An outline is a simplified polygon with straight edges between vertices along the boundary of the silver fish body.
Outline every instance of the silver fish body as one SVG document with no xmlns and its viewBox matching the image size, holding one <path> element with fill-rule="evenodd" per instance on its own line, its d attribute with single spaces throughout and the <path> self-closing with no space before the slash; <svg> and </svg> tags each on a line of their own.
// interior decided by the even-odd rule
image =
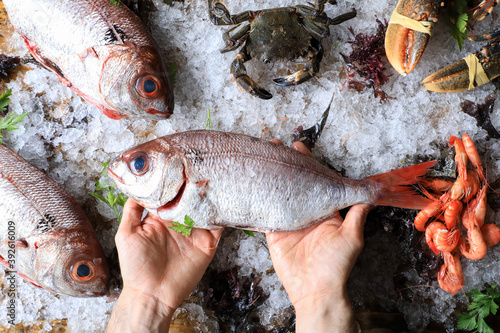
<svg viewBox="0 0 500 333">
<path fill-rule="evenodd" d="M 105 256 L 90 222 L 73 198 L 63 189 L 39 170 L 5 146 L 0 144 L 0 261 L 10 271 L 14 271 L 32 283 L 53 293 L 75 296 L 99 296 L 108 293 L 109 271 Z"/>
<path fill-rule="evenodd" d="M 9 16 L 10 21 L 23 38 L 29 50 L 42 65 L 56 74 L 62 83 L 76 92 L 111 118 L 119 119 L 125 116 L 133 116 L 156 119 L 164 119 L 172 114 L 174 105 L 173 91 L 161 57 L 152 38 L 139 18 L 124 5 L 117 6 L 106 0 L 5 0 L 4 4 Z"/>
<path fill-rule="evenodd" d="M 357 203 L 387 204 L 410 208 L 425 206 L 429 201 L 396 185 L 414 183 L 425 174 L 433 161 L 361 180 L 345 179 L 315 160 L 289 148 L 245 135 L 212 131 L 191 131 L 167 136 L 145 143 L 118 156 L 108 167 L 108 174 L 120 190 L 135 199 L 150 211 L 164 220 L 182 222 L 187 214 L 194 222 L 194 227 L 209 229 L 226 226 L 264 231 L 298 230 L 332 215 L 335 211 Z"/>
</svg>

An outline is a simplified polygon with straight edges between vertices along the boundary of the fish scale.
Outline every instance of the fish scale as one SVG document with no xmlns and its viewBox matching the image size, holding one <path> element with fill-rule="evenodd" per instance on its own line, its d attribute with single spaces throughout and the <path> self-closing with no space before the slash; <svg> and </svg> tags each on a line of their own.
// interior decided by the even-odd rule
<svg viewBox="0 0 500 333">
<path fill-rule="evenodd" d="M 0 256 L 5 260 L 0 260 L 5 265 L 9 257 L 9 243 L 15 246 L 14 260 L 16 270 L 30 282 L 54 293 L 60 293 L 76 296 L 96 296 L 106 293 L 109 274 L 104 254 L 90 222 L 72 197 L 61 187 L 36 168 L 30 164 L 4 145 L 0 145 L 0 226 Z M 84 263 L 94 269 L 93 278 L 86 281 L 75 281 L 70 272 L 73 266 Z M 13 238 L 9 238 L 9 225 L 13 225 Z"/>
<path fill-rule="evenodd" d="M 200 130 L 173 134 L 142 144 L 118 156 L 108 167 L 108 174 L 120 190 L 135 199 L 152 212 L 164 220 L 181 222 L 187 214 L 194 222 L 194 227 L 209 229 L 225 226 L 263 231 L 291 231 L 306 227 L 330 216 L 338 210 L 359 203 L 367 203 L 417 209 L 428 204 L 430 200 L 419 196 L 408 186 L 415 183 L 434 165 L 432 161 L 359 180 L 345 178 L 315 160 L 287 147 L 241 134 Z M 135 169 L 135 160 L 139 160 L 140 170 Z"/>
</svg>

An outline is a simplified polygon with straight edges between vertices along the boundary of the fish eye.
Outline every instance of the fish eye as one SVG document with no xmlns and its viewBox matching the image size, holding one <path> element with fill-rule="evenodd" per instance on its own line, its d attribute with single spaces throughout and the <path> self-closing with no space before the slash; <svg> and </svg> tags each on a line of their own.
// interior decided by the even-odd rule
<svg viewBox="0 0 500 333">
<path fill-rule="evenodd" d="M 85 278 L 89 276 L 90 274 L 90 268 L 88 265 L 84 264 L 77 266 L 76 274 L 81 278 Z"/>
<path fill-rule="evenodd" d="M 70 272 L 71 277 L 76 281 L 80 282 L 84 282 L 88 281 L 94 277 L 94 272 L 93 265 L 88 261 L 80 261 L 72 266 Z"/>
<path fill-rule="evenodd" d="M 148 171 L 149 165 L 148 160 L 148 156 L 141 152 L 135 154 L 131 156 L 128 163 L 129 167 L 133 174 L 138 175 L 142 175 Z"/>
<path fill-rule="evenodd" d="M 159 80 L 155 76 L 149 75 L 147 75 L 142 77 L 137 81 L 137 85 L 136 88 L 139 93 L 142 97 L 150 99 L 155 98 L 157 98 L 160 92 L 161 85 Z"/>
</svg>

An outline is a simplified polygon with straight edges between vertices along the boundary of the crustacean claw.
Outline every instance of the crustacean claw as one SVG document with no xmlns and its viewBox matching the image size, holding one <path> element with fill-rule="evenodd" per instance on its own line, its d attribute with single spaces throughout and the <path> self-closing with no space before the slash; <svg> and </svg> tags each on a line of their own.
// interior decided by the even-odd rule
<svg viewBox="0 0 500 333">
<path fill-rule="evenodd" d="M 266 90 L 256 85 L 252 79 L 246 75 L 241 75 L 237 77 L 235 77 L 235 80 L 240 87 L 249 93 L 253 96 L 255 96 L 265 100 L 270 99 L 272 98 L 272 94 Z"/>
<path fill-rule="evenodd" d="M 486 83 L 500 76 L 500 41 L 497 41 L 482 48 L 478 53 L 471 55 L 448 66 L 430 75 L 423 80 L 422 84 L 425 89 L 436 92 L 456 92 L 469 90 Z"/>
<path fill-rule="evenodd" d="M 438 21 L 439 13 L 440 1 L 434 0 L 400 0 L 392 16 L 387 29 L 385 41 L 385 47 L 387 58 L 396 71 L 402 75 L 410 73 L 415 67 L 419 61 L 424 51 L 429 39 L 433 25 Z"/>
<path fill-rule="evenodd" d="M 320 64 L 323 57 L 324 51 L 320 43 L 317 45 L 318 51 L 316 52 L 311 49 L 308 53 L 309 62 L 304 68 L 292 74 L 287 76 L 274 79 L 273 80 L 274 83 L 280 86 L 287 86 L 296 85 L 304 82 L 314 77 L 319 70 Z"/>
<path fill-rule="evenodd" d="M 248 75 L 245 67 L 244 62 L 250 59 L 249 55 L 246 53 L 246 49 L 244 46 L 243 48 L 232 63 L 231 66 L 231 74 L 233 74 L 233 77 L 237 84 L 245 91 L 246 91 L 252 95 L 258 97 L 262 99 L 271 99 L 273 95 L 266 90 L 258 86 Z"/>
</svg>

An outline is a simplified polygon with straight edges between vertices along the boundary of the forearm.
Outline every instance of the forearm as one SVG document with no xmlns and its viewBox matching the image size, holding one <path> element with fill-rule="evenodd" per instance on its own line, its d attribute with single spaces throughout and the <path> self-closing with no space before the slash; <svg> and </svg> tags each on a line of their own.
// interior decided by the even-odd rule
<svg viewBox="0 0 500 333">
<path fill-rule="evenodd" d="M 168 332 L 172 316 L 175 309 L 167 307 L 163 304 L 154 296 L 145 296 L 130 290 L 124 289 L 118 299 L 115 305 L 105 333 L 112 333 L 116 332 L 123 333 L 139 333 L 143 332 L 154 333 L 163 333 Z"/>
<path fill-rule="evenodd" d="M 301 301 L 295 306 L 296 310 L 296 333 L 359 333 L 359 327 L 354 318 L 354 314 L 348 297 L 347 292 L 343 292 L 336 296 L 317 298 Z"/>
</svg>

